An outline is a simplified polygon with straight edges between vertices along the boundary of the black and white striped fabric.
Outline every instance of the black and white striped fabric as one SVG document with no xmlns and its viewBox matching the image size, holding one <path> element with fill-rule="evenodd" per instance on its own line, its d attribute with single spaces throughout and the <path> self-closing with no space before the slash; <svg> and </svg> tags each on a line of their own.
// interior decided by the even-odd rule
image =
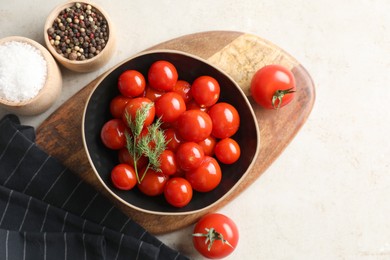
<svg viewBox="0 0 390 260">
<path fill-rule="evenodd" d="M 18 118 L 9 114 L 0 121 L 0 259 L 8 260 L 19 259 L 28 260 L 45 259 L 65 260 L 88 259 L 94 260 L 105 259 L 188 259 L 178 252 L 168 247 L 113 206 L 108 200 L 49 155 L 44 152 L 35 145 L 35 133 L 32 127 L 20 125 Z"/>
</svg>

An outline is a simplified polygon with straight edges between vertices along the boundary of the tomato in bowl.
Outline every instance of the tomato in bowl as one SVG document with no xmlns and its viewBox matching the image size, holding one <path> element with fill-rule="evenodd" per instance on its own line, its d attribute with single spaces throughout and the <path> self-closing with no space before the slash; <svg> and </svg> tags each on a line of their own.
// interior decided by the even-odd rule
<svg viewBox="0 0 390 260">
<path fill-rule="evenodd" d="M 260 143 L 260 137 L 258 125 L 252 108 L 246 96 L 234 80 L 222 71 L 201 58 L 184 52 L 169 50 L 155 50 L 141 53 L 130 58 L 110 70 L 99 80 L 87 101 L 84 112 L 82 124 L 82 135 L 85 149 L 92 168 L 103 187 L 116 199 L 121 203 L 134 209 L 147 213 L 165 215 L 182 215 L 194 213 L 210 208 L 228 196 L 244 178 L 251 169 L 258 154 Z M 119 78 L 128 70 L 136 71 L 140 73 L 146 81 L 144 93 L 139 96 L 129 98 L 133 100 L 149 100 L 153 105 L 154 123 L 159 116 L 163 121 L 161 127 L 164 134 L 170 141 L 168 145 L 169 149 L 176 153 L 180 146 L 177 137 L 169 131 L 175 127 L 178 134 L 185 137 L 178 138 L 197 143 L 201 150 L 206 151 L 197 167 L 203 164 L 205 168 L 213 166 L 221 172 L 219 183 L 214 188 L 195 188 L 191 193 L 192 198 L 184 203 L 178 201 L 168 190 L 169 198 L 164 197 L 164 188 L 160 187 L 167 184 L 172 190 L 190 185 L 198 187 L 199 183 L 191 183 L 194 175 L 203 174 L 201 170 L 195 168 L 187 157 L 192 155 L 189 151 L 182 156 L 175 155 L 183 165 L 189 161 L 184 171 L 178 170 L 172 170 L 167 166 L 169 174 L 165 181 L 161 179 L 161 173 L 156 173 L 146 167 L 148 185 L 140 185 L 130 190 L 118 189 L 112 181 L 111 175 L 112 169 L 122 162 L 117 158 L 123 158 L 123 152 L 118 149 L 108 149 L 102 136 L 102 130 L 108 121 L 121 121 L 127 123 L 126 116 L 118 112 L 118 107 L 122 106 L 129 110 L 128 100 L 122 99 L 117 100 L 121 93 L 118 83 Z M 239 157 L 232 164 L 222 163 L 211 152 L 216 143 L 226 137 L 234 140 L 241 149 Z M 162 61 L 166 62 L 174 66 L 177 73 L 160 74 L 158 78 L 165 80 L 164 84 L 155 83 L 156 79 L 149 75 L 153 69 L 153 65 Z M 221 108 L 227 108 L 236 112 L 239 116 L 240 120 L 231 126 L 221 116 Z M 166 111 L 174 109 L 163 99 L 184 100 L 186 109 L 179 108 L 180 116 Z M 205 122 L 216 126 L 214 130 L 217 136 L 213 137 L 213 129 L 209 128 L 196 132 L 196 122 L 195 117 Z M 212 78 L 210 88 L 204 88 L 205 84 L 195 83 L 202 86 L 195 90 L 188 87 L 198 80 L 204 82 L 209 82 L 207 77 Z M 119 104 L 112 110 L 113 99 Z M 159 192 L 150 191 L 155 184 Z M 191 99 L 187 97 L 193 90 L 195 94 Z M 220 90 L 216 89 L 214 80 L 218 83 Z M 172 80 L 180 83 L 173 87 Z M 173 206 L 171 202 L 176 200 L 175 204 L 180 206 Z M 180 94 L 170 94 L 173 90 Z M 153 196 L 145 196 L 149 191 Z M 121 138 L 118 143 L 124 143 Z M 150 84 L 157 86 L 151 88 Z M 218 98 L 214 99 L 217 92 Z"/>
</svg>

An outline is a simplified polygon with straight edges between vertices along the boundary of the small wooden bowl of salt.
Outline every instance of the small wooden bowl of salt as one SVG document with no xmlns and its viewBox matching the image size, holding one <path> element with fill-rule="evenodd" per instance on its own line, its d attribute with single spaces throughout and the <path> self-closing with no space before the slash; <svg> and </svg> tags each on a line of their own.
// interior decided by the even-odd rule
<svg viewBox="0 0 390 260">
<path fill-rule="evenodd" d="M 62 77 L 58 66 L 51 54 L 40 44 L 31 39 L 19 36 L 10 36 L 0 40 L 0 105 L 9 111 L 18 115 L 36 115 L 42 113 L 51 107 L 58 97 L 61 92 L 62 86 Z"/>
</svg>

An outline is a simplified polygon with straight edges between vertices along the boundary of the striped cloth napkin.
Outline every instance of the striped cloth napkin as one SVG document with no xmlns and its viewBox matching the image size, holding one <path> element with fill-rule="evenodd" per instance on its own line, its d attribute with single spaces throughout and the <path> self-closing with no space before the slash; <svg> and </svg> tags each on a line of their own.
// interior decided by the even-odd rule
<svg viewBox="0 0 390 260">
<path fill-rule="evenodd" d="M 168 247 L 112 205 L 110 201 L 59 163 L 56 159 L 47 154 L 34 144 L 35 134 L 33 127 L 20 125 L 18 118 L 13 115 L 6 115 L 0 122 L 0 259 L 8 260 L 17 259 L 30 260 L 43 259 L 67 260 L 88 259 L 98 260 L 103 259 L 186 259 L 188 258 Z"/>
</svg>

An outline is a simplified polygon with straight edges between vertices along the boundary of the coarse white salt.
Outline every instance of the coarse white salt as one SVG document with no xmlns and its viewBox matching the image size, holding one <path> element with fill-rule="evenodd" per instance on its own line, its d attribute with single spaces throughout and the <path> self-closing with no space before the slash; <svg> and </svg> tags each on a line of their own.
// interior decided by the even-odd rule
<svg viewBox="0 0 390 260">
<path fill-rule="evenodd" d="M 15 41 L 11 41 L 0 45 L 0 98 L 13 102 L 19 102 L 26 101 L 35 97 L 45 84 L 47 73 L 47 64 L 40 51 L 35 47 L 26 43 Z"/>
</svg>

